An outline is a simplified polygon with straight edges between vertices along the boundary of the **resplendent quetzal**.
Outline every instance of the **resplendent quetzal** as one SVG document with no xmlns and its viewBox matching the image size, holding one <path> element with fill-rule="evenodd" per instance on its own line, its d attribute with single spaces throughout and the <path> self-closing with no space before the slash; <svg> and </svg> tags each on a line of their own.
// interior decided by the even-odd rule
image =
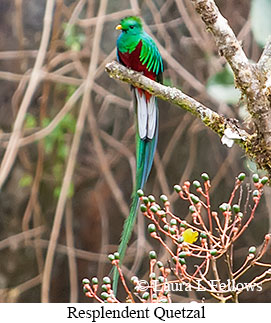
<svg viewBox="0 0 271 323">
<path fill-rule="evenodd" d="M 139 204 L 139 198 L 136 191 L 143 188 L 149 175 L 152 166 L 157 143 L 158 133 L 158 112 L 157 99 L 147 92 L 139 88 L 132 88 L 135 99 L 135 108 L 137 125 L 136 138 L 136 181 L 132 197 L 133 199 L 129 215 L 125 222 L 118 251 L 120 256 L 120 263 L 122 262 L 135 222 Z M 144 31 L 141 19 L 134 16 L 123 18 L 120 23 L 115 29 L 122 31 L 117 40 L 117 57 L 119 62 L 125 66 L 139 72 L 141 72 L 150 79 L 162 82 L 163 63 L 161 56 L 155 43 L 151 37 Z M 116 293 L 116 291 L 119 275 L 115 267 L 113 281 L 113 288 Z"/>
</svg>

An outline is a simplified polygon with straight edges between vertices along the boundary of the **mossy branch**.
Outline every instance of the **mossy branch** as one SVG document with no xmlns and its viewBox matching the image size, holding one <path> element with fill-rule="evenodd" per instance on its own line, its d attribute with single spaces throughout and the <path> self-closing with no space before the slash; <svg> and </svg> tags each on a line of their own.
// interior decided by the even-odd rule
<svg viewBox="0 0 271 323">
<path fill-rule="evenodd" d="M 235 141 L 239 146 L 243 148 L 247 155 L 251 158 L 255 157 L 252 151 L 253 143 L 253 136 L 249 135 L 245 130 L 241 129 L 237 121 L 226 117 L 217 113 L 194 99 L 185 94 L 180 90 L 174 87 L 166 86 L 156 82 L 133 70 L 129 69 L 115 61 L 106 64 L 105 69 L 111 77 L 117 80 L 131 84 L 131 85 L 145 90 L 163 100 L 171 103 L 189 112 L 198 118 L 208 127 L 221 137 L 225 136 L 225 130 L 230 129 L 237 137 L 241 137 Z"/>
<path fill-rule="evenodd" d="M 270 71 L 271 59 L 271 39 L 268 40 L 262 55 L 257 64 L 249 61 L 244 52 L 241 45 L 227 21 L 221 14 L 214 0 L 190 0 L 195 4 L 195 9 L 201 17 L 208 31 L 211 32 L 216 43 L 219 54 L 225 58 L 231 67 L 235 77 L 235 82 L 242 94 L 252 121 L 256 127 L 250 143 L 245 148 L 248 155 L 254 159 L 260 168 L 267 170 L 271 180 L 271 124 L 270 120 L 271 116 L 271 100 L 270 96 L 271 90 L 271 75 Z"/>
</svg>

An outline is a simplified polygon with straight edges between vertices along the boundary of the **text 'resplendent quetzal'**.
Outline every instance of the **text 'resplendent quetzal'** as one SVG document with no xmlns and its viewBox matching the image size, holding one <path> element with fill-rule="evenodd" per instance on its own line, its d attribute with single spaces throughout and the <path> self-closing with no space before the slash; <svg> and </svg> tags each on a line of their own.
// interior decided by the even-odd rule
<svg viewBox="0 0 271 323">
<path fill-rule="evenodd" d="M 132 198 L 133 199 L 129 215 L 125 222 L 121 238 L 121 242 L 119 247 L 120 263 L 122 262 L 129 240 L 131 236 L 137 213 L 139 204 L 139 199 L 136 191 L 143 188 L 149 175 L 152 166 L 158 138 L 158 112 L 157 99 L 147 92 L 139 88 L 132 88 L 135 98 L 135 108 L 137 125 L 136 138 L 136 180 Z M 125 66 L 139 72 L 141 72 L 147 77 L 158 82 L 162 82 L 163 63 L 161 56 L 155 43 L 151 37 L 144 31 L 141 19 L 134 16 L 123 18 L 120 23 L 115 29 L 122 31 L 117 40 L 117 57 L 119 62 Z M 114 291 L 116 292 L 118 277 L 117 267 L 114 271 L 113 283 Z"/>
</svg>

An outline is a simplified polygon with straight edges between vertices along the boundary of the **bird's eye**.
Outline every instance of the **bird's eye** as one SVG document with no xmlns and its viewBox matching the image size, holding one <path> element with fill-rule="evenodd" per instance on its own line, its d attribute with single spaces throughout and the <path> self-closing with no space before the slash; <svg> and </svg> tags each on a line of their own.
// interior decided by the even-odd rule
<svg viewBox="0 0 271 323">
<path fill-rule="evenodd" d="M 130 29 L 134 29 L 134 26 L 130 26 Z"/>
</svg>

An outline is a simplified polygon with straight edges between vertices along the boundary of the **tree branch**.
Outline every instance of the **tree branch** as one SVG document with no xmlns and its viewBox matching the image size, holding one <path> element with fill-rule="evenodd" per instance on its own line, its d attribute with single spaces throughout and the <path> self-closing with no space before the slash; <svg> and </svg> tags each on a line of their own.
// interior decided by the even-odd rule
<svg viewBox="0 0 271 323">
<path fill-rule="evenodd" d="M 249 155 L 253 156 L 259 167 L 268 171 L 270 179 L 271 177 L 271 96 L 271 83 L 270 62 L 271 50 L 270 39 L 267 44 L 260 60 L 258 64 L 254 64 L 249 62 L 238 41 L 234 33 L 228 24 L 227 20 L 222 16 L 217 7 L 214 0 L 190 0 L 194 3 L 196 11 L 199 13 L 207 28 L 213 35 L 220 54 L 225 57 L 232 69 L 235 77 L 236 85 L 241 91 L 245 100 L 247 105 L 247 109 L 251 116 L 256 130 L 253 135 L 253 139 L 254 143 L 251 147 L 251 152 Z"/>
<path fill-rule="evenodd" d="M 254 78 L 252 69 L 250 64 L 242 48 L 233 31 L 230 27 L 226 19 L 222 16 L 213 0 L 190 0 L 194 3 L 196 11 L 199 13 L 207 28 L 213 35 L 220 55 L 225 57 L 232 69 L 236 80 L 236 84 L 243 92 L 250 87 L 251 82 Z"/>
<path fill-rule="evenodd" d="M 271 70 L 271 37 L 269 37 L 266 44 L 263 52 L 258 62 L 259 67 L 270 72 Z"/>
<path fill-rule="evenodd" d="M 169 102 L 178 106 L 187 111 L 188 111 L 198 118 L 199 118 L 210 128 L 222 137 L 224 134 L 224 130 L 227 124 L 227 120 L 226 119 L 189 96 L 185 95 L 183 92 L 176 88 L 171 88 L 156 82 L 133 70 L 129 69 L 122 65 L 114 61 L 107 64 L 105 68 L 106 70 L 112 78 L 128 83 L 136 87 L 141 88 L 161 99 Z"/>
<path fill-rule="evenodd" d="M 227 118 L 217 113 L 194 99 L 185 94 L 179 89 L 166 86 L 156 82 L 133 70 L 129 69 L 122 65 L 114 61 L 106 65 L 105 69 L 111 77 L 117 80 L 128 83 L 135 87 L 141 88 L 147 91 L 153 95 L 165 101 L 172 103 L 189 112 L 198 118 L 208 127 L 220 136 L 225 138 L 229 132 L 232 134 L 232 138 L 228 137 L 228 139 L 238 139 L 234 141 L 244 149 L 250 158 L 253 157 L 250 153 L 249 146 L 251 148 L 253 136 L 251 136 L 239 126 L 237 120 Z"/>
</svg>

